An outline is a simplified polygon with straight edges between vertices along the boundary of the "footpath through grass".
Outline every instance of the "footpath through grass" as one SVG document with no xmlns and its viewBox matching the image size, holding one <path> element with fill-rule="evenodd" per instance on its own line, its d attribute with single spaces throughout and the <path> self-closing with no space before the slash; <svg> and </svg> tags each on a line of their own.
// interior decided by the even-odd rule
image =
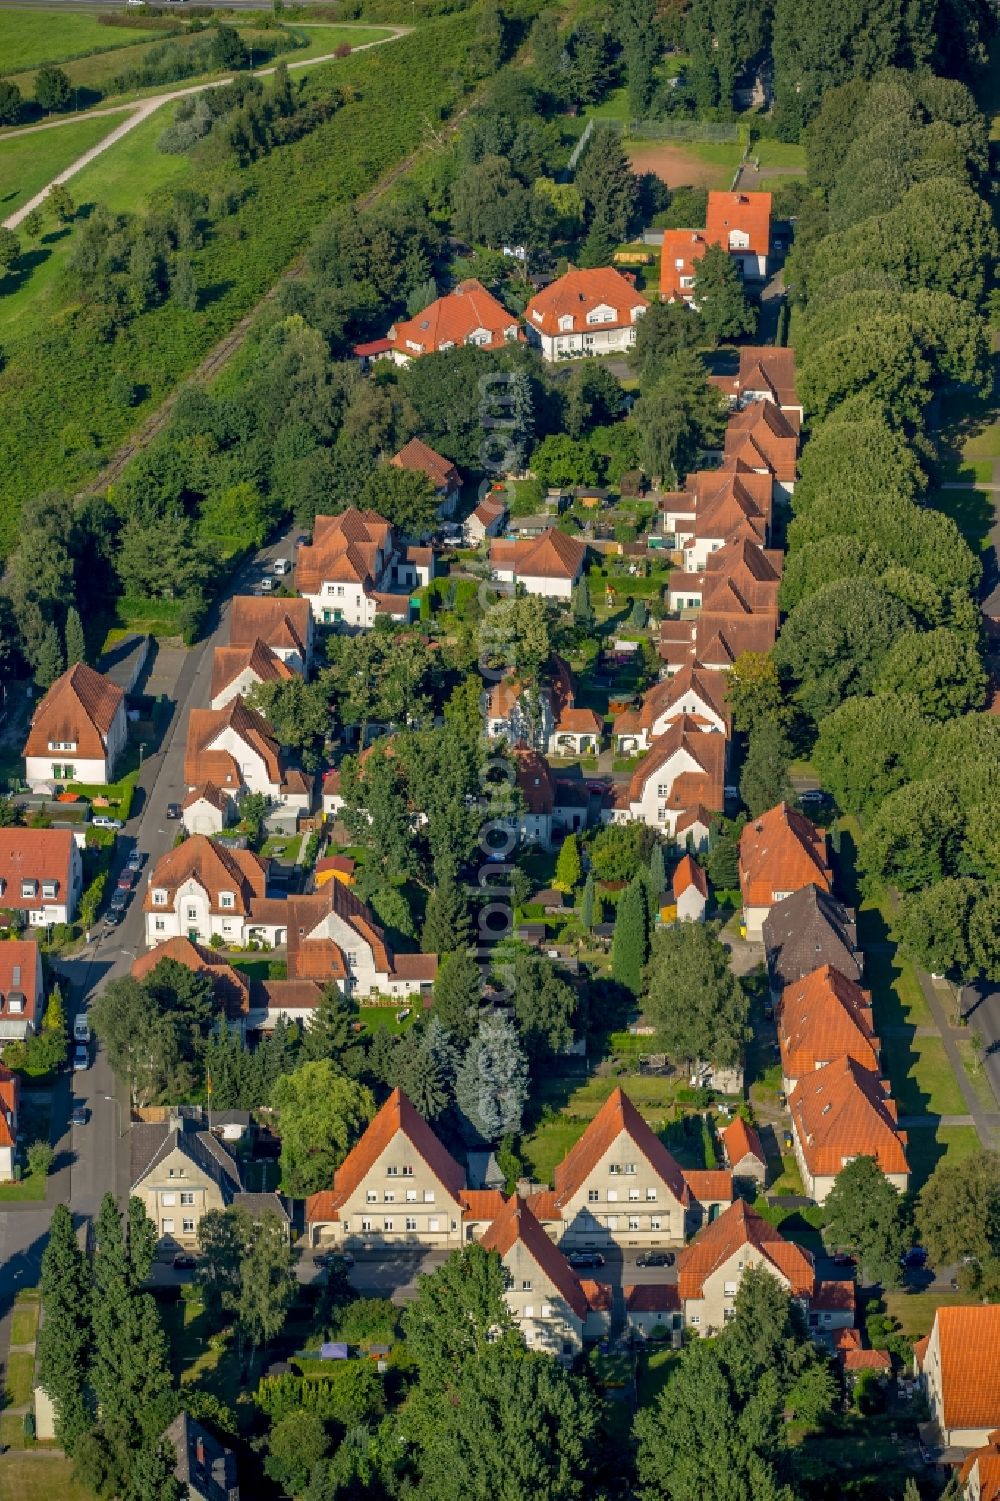
<svg viewBox="0 0 1000 1501">
<path fill-rule="evenodd" d="M 88 14 L 70 11 L 61 6 L 57 10 L 25 9 L 0 9 L 0 76 L 8 76 L 49 63 L 58 63 L 96 51 L 116 50 L 164 34 L 153 29 L 114 27 L 100 24 L 96 18 Z"/>
<path fill-rule="evenodd" d="M 123 115 L 84 118 L 50 129 L 33 132 L 20 138 L 0 140 L 0 219 L 6 218 L 44 188 L 52 179 L 119 126 L 127 118 Z M 30 244 L 22 229 L 18 232 L 23 248 L 30 249 Z"/>
</svg>

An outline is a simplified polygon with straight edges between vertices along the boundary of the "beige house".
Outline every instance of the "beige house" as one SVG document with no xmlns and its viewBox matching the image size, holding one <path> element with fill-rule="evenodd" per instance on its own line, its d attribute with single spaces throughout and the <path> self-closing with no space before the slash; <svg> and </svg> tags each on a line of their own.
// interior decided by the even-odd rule
<svg viewBox="0 0 1000 1501">
<path fill-rule="evenodd" d="M 732 1179 L 728 1171 L 685 1173 L 620 1088 L 615 1090 L 554 1173 L 554 1188 L 532 1196 L 531 1208 L 552 1238 L 564 1248 L 653 1247 L 684 1244 L 687 1234 L 705 1220 L 715 1218 L 732 1200 Z"/>
<path fill-rule="evenodd" d="M 765 1269 L 794 1298 L 806 1307 L 816 1285 L 812 1259 L 804 1250 L 790 1242 L 742 1200 L 737 1200 L 713 1223 L 707 1226 L 677 1258 L 679 1296 L 683 1307 L 685 1324 L 703 1335 L 718 1332 L 732 1316 L 736 1295 L 744 1273 L 753 1266 Z"/>
<path fill-rule="evenodd" d="M 726 1162 L 735 1179 L 753 1182 L 762 1187 L 766 1184 L 767 1170 L 766 1158 L 758 1132 L 737 1115 L 721 1133 L 721 1142 Z"/>
<path fill-rule="evenodd" d="M 450 1155 L 403 1092 L 395 1089 L 335 1174 L 333 1188 L 313 1194 L 305 1203 L 308 1244 L 347 1247 L 420 1247 L 449 1250 L 477 1237 L 496 1216 L 505 1202 L 498 1192 L 467 1192 L 463 1167 Z"/>
<path fill-rule="evenodd" d="M 930 1335 L 914 1347 L 915 1364 L 933 1417 L 945 1448 L 980 1449 L 987 1445 L 992 1432 L 1000 1427 L 1000 1304 L 938 1307 Z"/>
<path fill-rule="evenodd" d="M 599 1337 L 609 1326 L 611 1288 L 595 1283 L 582 1283 L 560 1250 L 550 1240 L 527 1202 L 514 1194 L 480 1240 L 485 1249 L 498 1252 L 509 1277 L 505 1299 L 526 1345 L 568 1361 L 580 1352 L 585 1337 Z"/>
<path fill-rule="evenodd" d="M 163 1123 L 136 1122 L 130 1128 L 131 1168 L 130 1196 L 141 1198 L 147 1215 L 156 1228 L 161 1245 L 188 1248 L 196 1246 L 198 1225 L 205 1214 L 234 1206 L 246 1209 L 256 1219 L 270 1212 L 288 1226 L 288 1214 L 277 1194 L 244 1194 L 239 1167 L 214 1134 L 193 1119 L 172 1111 Z"/>
<path fill-rule="evenodd" d="M 623 1290 L 625 1303 L 627 1328 L 633 1333 L 643 1338 L 663 1337 L 683 1328 L 683 1318 L 677 1283 L 651 1283 L 625 1286 Z"/>
<path fill-rule="evenodd" d="M 871 1156 L 889 1181 L 902 1194 L 909 1186 L 909 1168 L 905 1150 L 906 1133 L 899 1128 L 896 1106 L 889 1093 L 889 1084 L 845 1054 L 801 1078 L 788 1099 L 795 1153 L 806 1193 L 820 1204 L 826 1200 L 841 1170 L 859 1156 Z"/>
<path fill-rule="evenodd" d="M 959 1478 L 963 1488 L 965 1501 L 997 1501 L 1000 1496 L 1000 1429 L 991 1434 L 989 1442 L 981 1448 L 973 1451 L 967 1458 L 960 1472 Z"/>
</svg>

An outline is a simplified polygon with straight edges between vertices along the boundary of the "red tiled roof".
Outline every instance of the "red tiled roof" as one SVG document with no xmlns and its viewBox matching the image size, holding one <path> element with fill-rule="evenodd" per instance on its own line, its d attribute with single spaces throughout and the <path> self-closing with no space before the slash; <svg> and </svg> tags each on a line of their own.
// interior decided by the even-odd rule
<svg viewBox="0 0 1000 1501">
<path fill-rule="evenodd" d="M 724 463 L 729 464 L 744 464 L 755 469 L 765 466 L 780 483 L 791 483 L 796 479 L 799 438 L 797 430 L 777 405 L 768 401 L 757 401 L 730 416 L 724 439 Z"/>
<path fill-rule="evenodd" d="M 959 1473 L 959 1479 L 963 1485 L 967 1486 L 974 1473 L 978 1484 L 978 1492 L 970 1490 L 966 1494 L 977 1495 L 978 1501 L 1000 1501 L 1000 1429 L 990 1434 L 986 1445 L 971 1452 L 966 1458 Z"/>
<path fill-rule="evenodd" d="M 390 978 L 402 981 L 412 981 L 431 982 L 436 978 L 438 967 L 438 955 L 429 953 L 411 953 L 397 954 L 393 953 L 392 958 L 392 967 L 390 973 Z"/>
<path fill-rule="evenodd" d="M 909 1170 L 904 1148 L 905 1134 L 898 1130 L 895 1107 L 878 1076 L 849 1057 L 843 1056 L 801 1078 L 789 1098 L 789 1107 L 802 1154 L 813 1177 L 835 1177 L 848 1160 L 861 1155 L 873 1156 L 884 1174 L 906 1174 Z"/>
<path fill-rule="evenodd" d="M 891 1357 L 887 1351 L 873 1349 L 853 1348 L 840 1351 L 840 1357 L 845 1372 L 853 1373 L 863 1370 L 872 1370 L 888 1373 L 892 1368 Z"/>
<path fill-rule="evenodd" d="M 266 1010 L 280 1012 L 285 1010 L 294 1011 L 310 1011 L 318 1005 L 324 994 L 324 987 L 316 980 L 287 978 L 285 979 L 265 980 L 260 983 L 259 994 L 264 1001 Z"/>
<path fill-rule="evenodd" d="M 660 269 L 660 294 L 665 300 L 689 299 L 693 296 L 694 287 L 681 287 L 681 278 L 693 277 L 696 273 L 696 264 L 704 255 L 708 242 L 702 231 L 687 229 L 669 229 L 664 232 L 661 252 Z"/>
<path fill-rule="evenodd" d="M 702 1298 L 706 1279 L 746 1246 L 753 1246 L 787 1282 L 793 1296 L 807 1296 L 814 1290 L 815 1274 L 812 1259 L 807 1252 L 786 1239 L 743 1200 L 739 1199 L 700 1231 L 694 1241 L 677 1255 L 679 1295 L 683 1301 Z"/>
<path fill-rule="evenodd" d="M 547 335 L 555 336 L 562 332 L 581 332 L 595 326 L 587 323 L 588 314 L 600 306 L 608 306 L 616 312 L 614 321 L 597 325 L 604 330 L 632 325 L 631 310 L 637 308 L 645 311 L 651 304 L 621 273 L 611 268 L 597 268 L 585 270 L 571 270 L 536 294 L 528 303 L 524 313 L 525 323 Z M 569 316 L 572 320 L 572 329 L 560 329 L 560 319 Z"/>
<path fill-rule="evenodd" d="M 724 734 L 729 735 L 731 719 L 726 700 L 725 686 L 718 677 L 694 662 L 686 664 L 673 678 L 661 680 L 644 694 L 636 719 L 635 728 L 654 735 L 658 723 L 668 716 L 667 722 L 680 717 L 681 711 L 670 713 L 689 694 L 718 716 L 725 727 Z M 621 725 L 626 716 L 620 716 L 614 727 L 616 734 L 628 732 L 628 727 Z M 660 733 L 667 727 L 663 723 Z"/>
<path fill-rule="evenodd" d="M 562 713 L 556 726 L 556 732 L 601 735 L 603 728 L 603 721 L 595 710 L 583 708 L 567 707 Z"/>
<path fill-rule="evenodd" d="M 306 1218 L 309 1224 L 330 1216 L 325 1210 L 339 1207 L 365 1179 L 397 1134 L 402 1134 L 453 1199 L 458 1202 L 464 1189 L 464 1173 L 417 1111 L 402 1090 L 395 1088 L 340 1167 L 335 1171 L 332 1204 L 325 1194 L 314 1195 L 306 1200 Z"/>
<path fill-rule="evenodd" d="M 528 1202 L 517 1195 L 513 1195 L 480 1240 L 480 1245 L 487 1251 L 495 1251 L 503 1260 L 519 1241 L 541 1271 L 550 1281 L 579 1319 L 586 1320 L 588 1303 L 580 1281 L 562 1253 L 555 1245 L 540 1224 Z"/>
<path fill-rule="evenodd" d="M 851 1279 L 838 1279 L 819 1282 L 810 1301 L 813 1309 L 819 1311 L 842 1312 L 853 1313 L 856 1307 L 857 1297 L 856 1283 Z"/>
<path fill-rule="evenodd" d="M 995 1429 L 1000 1420 L 1000 1304 L 937 1308 L 935 1320 L 940 1356 L 940 1386 L 944 1427 L 950 1429 Z"/>
<path fill-rule="evenodd" d="M 463 1208 L 463 1219 L 480 1222 L 487 1221 L 491 1223 L 500 1215 L 507 1202 L 506 1196 L 497 1189 L 477 1190 L 464 1189 L 459 1197 Z"/>
<path fill-rule="evenodd" d="M 782 802 L 745 826 L 740 837 L 739 860 L 740 885 L 745 906 L 770 906 L 779 897 L 775 894 L 787 895 L 810 884 L 829 892 L 832 885 L 826 835 L 801 813 Z"/>
<path fill-rule="evenodd" d="M 130 971 L 133 978 L 140 982 L 146 979 L 162 960 L 173 960 L 195 973 L 207 973 L 212 980 L 216 996 L 224 1004 L 229 1015 L 235 1017 L 246 1015 L 249 1009 L 250 985 L 246 976 L 213 951 L 193 942 L 187 938 L 178 936 L 168 939 L 135 959 Z"/>
<path fill-rule="evenodd" d="M 748 237 L 750 250 L 755 254 L 765 256 L 769 253 L 772 195 L 768 192 L 732 192 L 710 191 L 708 195 L 705 236 L 709 242 L 730 250 L 730 231 L 743 231 Z"/>
<path fill-rule="evenodd" d="M 42 908 L 46 902 L 64 904 L 68 901 L 75 838 L 68 829 L 0 828 L 0 907 L 25 911 Z M 22 879 L 36 881 L 35 896 L 22 896 Z M 56 896 L 48 899 L 43 896 L 44 881 L 56 881 Z"/>
<path fill-rule="evenodd" d="M 51 755 L 50 742 L 76 744 L 73 754 L 81 758 L 101 759 L 105 755 L 108 734 L 115 716 L 124 699 L 122 690 L 86 664 L 80 661 L 55 680 L 35 710 L 24 750 L 24 756 L 43 757 Z"/>
<path fill-rule="evenodd" d="M 168 909 L 179 886 L 192 878 L 206 891 L 213 912 L 221 912 L 220 894 L 224 891 L 233 893 L 235 906 L 225 909 L 228 915 L 249 915 L 253 900 L 264 896 L 266 889 L 266 863 L 252 852 L 218 844 L 206 836 L 195 834 L 163 855 L 151 873 L 143 905 L 143 911 L 166 910 L 153 905 L 153 889 L 166 889 Z"/>
<path fill-rule="evenodd" d="M 263 761 L 268 783 L 278 786 L 285 780 L 280 747 L 267 722 L 259 712 L 250 707 L 238 696 L 220 710 L 193 708 L 189 716 L 184 765 L 184 779 L 189 788 L 210 782 L 228 790 L 238 789 L 242 784 L 241 768 L 233 752 L 216 744 L 224 731 L 230 730 Z"/>
<path fill-rule="evenodd" d="M 732 1203 L 734 1195 L 732 1176 L 728 1170 L 704 1170 L 684 1169 L 683 1174 L 685 1181 L 694 1200 L 703 1205 L 715 1203 Z"/>
<path fill-rule="evenodd" d="M 0 1006 L 5 1017 L 11 1019 L 18 1015 L 33 1026 L 37 1024 L 36 1004 L 43 1000 L 41 981 L 41 963 L 38 946 L 33 940 L 10 940 L 0 943 Z M 9 1011 L 8 1000 L 11 992 L 20 992 L 24 998 L 24 1009 L 20 1014 Z"/>
<path fill-rule="evenodd" d="M 259 682 L 286 681 L 295 676 L 294 672 L 262 639 L 258 638 L 248 647 L 215 647 L 213 654 L 210 698 L 214 699 L 235 681 L 248 668 Z"/>
<path fill-rule="evenodd" d="M 575 1144 L 554 1171 L 556 1206 L 562 1207 L 575 1195 L 611 1147 L 624 1132 L 681 1205 L 687 1206 L 690 1201 L 690 1191 L 677 1161 L 654 1133 L 622 1090 L 616 1088 Z"/>
<path fill-rule="evenodd" d="M 0 1062 L 0 1147 L 13 1148 L 16 1144 L 16 1137 L 20 1098 L 20 1078 Z"/>
<path fill-rule="evenodd" d="M 516 577 L 533 578 L 575 579 L 582 569 L 586 553 L 586 544 L 554 528 L 548 528 L 537 537 L 514 542 L 494 539 L 491 543 L 490 562 L 493 569 L 512 569 Z"/>
<path fill-rule="evenodd" d="M 311 608 L 307 600 L 278 597 L 235 596 L 231 602 L 229 622 L 229 645 L 233 648 L 250 648 L 259 638 L 273 650 L 295 651 L 304 658 L 310 630 Z"/>
<path fill-rule="evenodd" d="M 865 1068 L 878 1071 L 878 1043 L 874 1033 L 870 995 L 830 965 L 825 965 L 786 987 L 782 994 L 779 1013 L 778 1038 L 785 1078 L 797 1079 L 839 1056 L 850 1056 Z"/>
<path fill-rule="evenodd" d="M 296 560 L 295 585 L 302 594 L 316 594 L 325 582 L 356 583 L 372 591 L 391 546 L 391 525 L 375 511 L 362 512 L 353 507 L 335 516 L 320 515 L 315 518 L 311 545 L 300 547 Z"/>
<path fill-rule="evenodd" d="M 795 352 L 793 348 L 770 346 L 743 346 L 740 351 L 740 360 L 736 386 L 738 396 L 766 391 L 780 407 L 797 406 Z"/>
<path fill-rule="evenodd" d="M 688 716 L 683 715 L 671 722 L 665 731 L 655 739 L 632 773 L 628 786 L 629 802 L 640 802 L 645 787 L 652 777 L 660 777 L 664 769 L 675 756 L 693 761 L 695 766 L 679 766 L 673 775 L 669 791 L 663 799 L 669 807 L 685 809 L 698 802 L 714 810 L 723 809 L 727 738 L 720 734 L 706 734 L 692 724 Z"/>
<path fill-rule="evenodd" d="M 681 1307 L 679 1290 L 676 1283 L 652 1283 L 623 1286 L 623 1294 L 628 1312 L 641 1313 L 668 1313 L 679 1312 Z"/>
<path fill-rule="evenodd" d="M 388 331 L 388 339 L 394 349 L 408 357 L 438 352 L 445 348 L 463 345 L 481 329 L 491 337 L 479 347 L 498 348 L 515 338 L 524 339 L 516 315 L 512 314 L 475 279 L 469 278 L 458 284 L 452 292 L 437 299 L 411 319 L 397 321 Z"/>
<path fill-rule="evenodd" d="M 212 782 L 206 782 L 195 787 L 187 795 L 182 804 L 182 808 L 186 809 L 203 800 L 213 806 L 219 811 L 224 813 L 227 805 L 231 800 L 231 794 Z"/>
<path fill-rule="evenodd" d="M 517 746 L 513 752 L 516 768 L 517 784 L 524 796 L 527 813 L 544 816 L 551 813 L 555 805 L 555 788 L 551 770 L 547 762 L 539 753 L 524 746 Z"/>
<path fill-rule="evenodd" d="M 672 880 L 673 895 L 676 901 L 690 887 L 694 887 L 703 898 L 707 899 L 708 890 L 705 872 L 692 858 L 689 854 L 684 854 L 673 873 Z"/>
<path fill-rule="evenodd" d="M 721 1134 L 721 1139 L 727 1161 L 732 1170 L 748 1156 L 755 1158 L 762 1163 L 767 1163 L 758 1132 L 739 1116 L 735 1116 Z"/>
<path fill-rule="evenodd" d="M 596 1312 L 611 1312 L 613 1305 L 613 1289 L 609 1284 L 581 1278 L 580 1284 L 586 1299 L 588 1310 Z"/>
<path fill-rule="evenodd" d="M 461 482 L 459 472 L 453 463 L 438 453 L 422 440 L 414 436 L 390 460 L 392 465 L 403 469 L 420 471 L 426 475 L 436 490 L 457 489 Z"/>
</svg>

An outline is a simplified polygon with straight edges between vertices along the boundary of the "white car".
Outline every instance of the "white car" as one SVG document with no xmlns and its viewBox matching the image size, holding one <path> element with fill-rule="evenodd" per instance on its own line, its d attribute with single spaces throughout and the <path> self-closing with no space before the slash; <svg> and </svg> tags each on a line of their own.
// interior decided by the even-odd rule
<svg viewBox="0 0 1000 1501">
<path fill-rule="evenodd" d="M 88 1020 L 85 1013 L 78 1013 L 74 1019 L 73 1032 L 74 1042 L 80 1044 L 89 1044 L 91 1036 Z"/>
<path fill-rule="evenodd" d="M 121 820 L 105 815 L 97 815 L 92 817 L 91 822 L 92 827 L 119 831 L 123 829 L 124 825 Z"/>
<path fill-rule="evenodd" d="M 291 571 L 291 565 L 288 559 L 282 558 L 277 558 L 273 565 L 273 572 L 275 576 L 282 577 L 288 575 Z"/>
<path fill-rule="evenodd" d="M 274 588 L 274 579 L 270 576 L 264 576 L 261 581 L 260 586 L 262 594 L 268 594 L 273 592 Z"/>
</svg>

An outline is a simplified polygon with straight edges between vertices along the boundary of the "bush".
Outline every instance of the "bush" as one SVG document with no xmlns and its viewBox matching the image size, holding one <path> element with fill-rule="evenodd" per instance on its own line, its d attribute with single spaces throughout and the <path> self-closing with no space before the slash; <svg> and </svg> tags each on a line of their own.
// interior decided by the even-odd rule
<svg viewBox="0 0 1000 1501">
<path fill-rule="evenodd" d="M 54 1159 L 54 1151 L 49 1142 L 44 1140 L 36 1140 L 28 1146 L 26 1155 L 28 1170 L 32 1176 L 47 1177 Z"/>
</svg>

